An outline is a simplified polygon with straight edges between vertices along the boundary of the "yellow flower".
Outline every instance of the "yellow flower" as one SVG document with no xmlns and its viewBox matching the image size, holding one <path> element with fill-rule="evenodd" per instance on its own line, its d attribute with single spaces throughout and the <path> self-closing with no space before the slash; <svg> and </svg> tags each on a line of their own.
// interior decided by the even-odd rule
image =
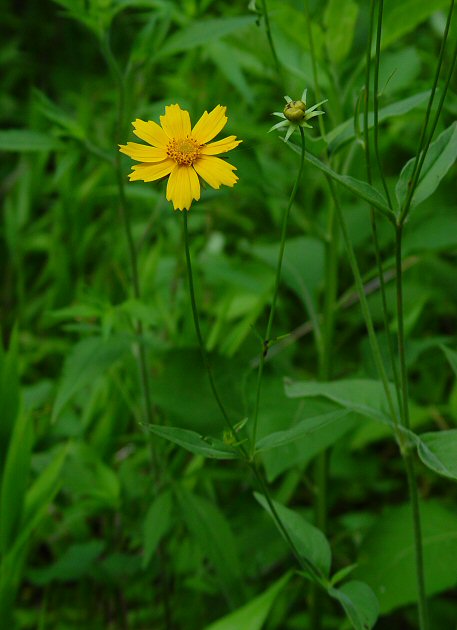
<svg viewBox="0 0 457 630">
<path fill-rule="evenodd" d="M 172 201 L 175 210 L 189 210 L 193 200 L 200 200 L 200 177 L 216 190 L 222 185 L 232 186 L 238 181 L 238 177 L 232 172 L 237 169 L 232 165 L 214 156 L 233 149 L 241 142 L 233 135 L 207 145 L 223 128 L 227 122 L 226 107 L 217 105 L 209 114 L 206 110 L 192 130 L 189 113 L 176 104 L 165 107 L 165 115 L 160 117 L 161 126 L 152 121 L 143 121 L 138 119 L 133 123 L 135 135 L 150 144 L 148 145 L 132 142 L 120 146 L 120 151 L 142 163 L 132 167 L 132 171 L 129 175 L 130 181 L 141 180 L 147 182 L 154 181 L 169 176 L 166 194 L 167 200 Z"/>
</svg>

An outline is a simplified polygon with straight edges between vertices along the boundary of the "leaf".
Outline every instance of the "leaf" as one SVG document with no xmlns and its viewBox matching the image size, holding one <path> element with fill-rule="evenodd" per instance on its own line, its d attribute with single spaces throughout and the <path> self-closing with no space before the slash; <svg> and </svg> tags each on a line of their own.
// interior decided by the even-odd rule
<svg viewBox="0 0 457 630">
<path fill-rule="evenodd" d="M 268 450 L 282 446 L 301 438 L 319 431 L 320 429 L 338 424 L 349 415 L 349 410 L 342 410 L 323 414 L 319 416 L 307 418 L 303 420 L 287 430 L 275 432 L 262 438 L 257 442 L 256 449 L 258 452 Z"/>
<path fill-rule="evenodd" d="M 202 551 L 210 561 L 218 577 L 221 589 L 230 605 L 237 606 L 244 600 L 242 572 L 235 538 L 225 517 L 213 502 L 207 500 L 190 492 L 182 486 L 175 487 L 176 497 L 181 508 L 183 517 L 189 530 L 198 542 Z"/>
<path fill-rule="evenodd" d="M 338 174 L 317 158 L 307 151 L 305 154 L 305 160 L 327 175 L 331 178 L 339 183 L 356 196 L 362 199 L 385 215 L 388 220 L 394 222 L 394 216 L 392 210 L 388 207 L 384 198 L 375 188 L 366 182 L 356 179 L 352 177 Z M 300 153 L 301 149 L 297 146 L 289 142 L 287 143 L 295 152 Z"/>
<path fill-rule="evenodd" d="M 403 0 L 400 2 L 388 2 L 385 6 L 383 25 L 382 41 L 381 43 L 383 49 L 414 29 L 417 25 L 426 20 L 435 12 L 449 6 L 449 0 Z"/>
<path fill-rule="evenodd" d="M 352 625 L 355 630 L 371 630 L 374 626 L 379 615 L 379 604 L 377 599 L 371 588 L 366 584 L 362 582 L 354 580 L 346 583 L 341 587 L 337 589 L 333 588 L 329 589 L 329 595 L 339 601 Z"/>
<path fill-rule="evenodd" d="M 1 411 L 0 432 L 0 475 L 2 473 L 12 432 L 19 413 L 20 403 L 21 398 L 20 393 L 19 372 L 18 357 L 18 331 L 16 327 L 11 335 L 8 351 L 4 351 L 1 336 L 0 334 L 0 407 Z"/>
<path fill-rule="evenodd" d="M 454 122 L 451 126 L 441 133 L 430 146 L 423 164 L 419 180 L 411 201 L 411 207 L 416 206 L 433 194 L 440 182 L 457 159 L 457 122 Z M 402 208 L 406 200 L 415 162 L 415 158 L 411 158 L 403 168 L 399 177 L 396 187 L 396 195 L 399 207 Z"/>
<path fill-rule="evenodd" d="M 419 456 L 422 461 L 427 467 L 441 475 L 452 479 L 457 480 L 457 429 L 452 430 L 431 432 L 420 435 L 417 444 L 417 448 Z"/>
<path fill-rule="evenodd" d="M 419 93 L 407 98 L 393 103 L 379 110 L 379 122 L 407 113 L 421 104 L 426 102 L 430 95 L 430 90 Z M 329 151 L 333 153 L 355 137 L 354 117 L 351 118 L 342 123 L 329 132 L 326 137 L 329 144 Z M 374 117 L 373 112 L 369 112 L 368 119 L 368 128 L 374 127 Z M 363 129 L 364 121 L 364 115 L 359 113 L 358 128 Z"/>
<path fill-rule="evenodd" d="M 4 554 L 13 543 L 21 518 L 30 472 L 30 463 L 33 438 L 33 423 L 28 415 L 20 413 L 16 421 L 8 449 L 2 478 L 0 500 L 0 550 Z"/>
<path fill-rule="evenodd" d="M 382 384 L 378 381 L 366 379 L 344 379 L 339 381 L 327 382 L 306 381 L 298 382 L 286 381 L 285 385 L 286 395 L 292 398 L 322 396 L 364 416 L 391 425 L 392 423 L 388 409 L 387 402 Z M 394 399 L 395 390 L 392 385 L 391 392 Z"/>
<path fill-rule="evenodd" d="M 447 346 L 441 345 L 443 346 L 440 346 L 446 357 L 454 372 L 456 377 L 457 377 L 457 352 L 446 347 Z"/>
<path fill-rule="evenodd" d="M 150 507 L 145 517 L 143 527 L 144 555 L 143 554 L 142 567 L 143 569 L 147 568 L 162 538 L 169 528 L 171 522 L 172 496 L 169 491 L 165 491 L 156 497 Z"/>
<path fill-rule="evenodd" d="M 251 16 L 205 19 L 200 19 L 183 28 L 171 36 L 167 38 L 166 42 L 155 55 L 160 58 L 192 49 L 205 44 L 210 41 L 216 40 L 233 33 L 239 34 L 245 28 L 254 24 L 256 20 Z"/>
<path fill-rule="evenodd" d="M 323 533 L 318 529 L 309 523 L 299 514 L 275 501 L 271 501 L 288 535 L 294 544 L 298 554 L 313 571 L 313 576 L 317 581 L 321 581 L 322 576 L 328 577 L 330 571 L 331 559 L 331 551 L 329 543 Z M 255 498 L 260 504 L 269 514 L 275 523 L 284 539 L 287 541 L 283 531 L 279 526 L 269 505 L 265 497 L 258 493 L 254 493 Z"/>
<path fill-rule="evenodd" d="M 330 58 L 335 64 L 341 63 L 347 56 L 351 48 L 359 9 L 357 4 L 352 0 L 329 0 L 326 8 L 324 17 L 326 29 L 325 41 L 327 50 Z"/>
<path fill-rule="evenodd" d="M 202 436 L 195 432 L 190 430 L 173 427 L 169 427 L 158 425 L 145 425 L 147 429 L 153 433 L 178 445 L 195 454 L 215 459 L 236 459 L 240 457 L 237 451 L 227 445 L 221 440 L 215 438 Z"/>
<path fill-rule="evenodd" d="M 106 338 L 95 337 L 84 339 L 74 346 L 64 362 L 63 375 L 57 394 L 52 415 L 52 421 L 55 421 L 65 406 L 72 398 L 77 393 L 103 376 L 108 368 L 126 354 L 130 347 L 132 341 L 126 337 L 117 336 Z"/>
<path fill-rule="evenodd" d="M 53 136 L 38 131 L 23 129 L 0 130 L 0 151 L 19 152 L 46 152 L 58 150 L 62 148 L 61 142 Z"/>
<path fill-rule="evenodd" d="M 106 543 L 101 540 L 90 540 L 87 542 L 72 545 L 63 552 L 54 563 L 39 569 L 33 569 L 28 571 L 31 581 L 36 584 L 41 586 L 49 584 L 53 582 L 68 582 L 77 581 L 92 573 L 95 564 L 106 547 Z"/>
<path fill-rule="evenodd" d="M 412 516 L 410 506 L 404 505 L 389 509 L 379 518 L 362 543 L 358 560 L 359 565 L 354 574 L 357 579 L 367 582 L 374 591 L 380 603 L 381 614 L 385 614 L 401 606 L 417 602 L 417 587 Z M 453 587 L 457 584 L 457 570 L 454 562 L 449 560 L 457 557 L 457 514 L 441 505 L 437 501 L 422 503 L 421 510 L 426 591 L 429 596 Z"/>
<path fill-rule="evenodd" d="M 271 609 L 278 594 L 285 587 L 292 574 L 288 573 L 278 580 L 263 593 L 256 597 L 240 608 L 221 619 L 207 626 L 205 630 L 232 630 L 236 629 L 249 630 L 261 630 L 269 615 Z"/>
</svg>

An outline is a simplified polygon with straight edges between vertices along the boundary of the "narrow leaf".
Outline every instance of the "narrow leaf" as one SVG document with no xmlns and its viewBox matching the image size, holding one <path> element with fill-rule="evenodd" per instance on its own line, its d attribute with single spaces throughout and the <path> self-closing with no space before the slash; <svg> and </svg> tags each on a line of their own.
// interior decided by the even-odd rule
<svg viewBox="0 0 457 630">
<path fill-rule="evenodd" d="M 297 424 L 291 428 L 287 430 L 275 432 L 262 438 L 257 444 L 257 451 L 263 451 L 282 446 L 301 438 L 314 433 L 325 427 L 339 423 L 348 416 L 350 410 L 341 410 L 334 412 L 326 413 L 315 417 L 307 418 Z"/>
<path fill-rule="evenodd" d="M 172 496 L 170 492 L 165 491 L 154 500 L 148 511 L 144 520 L 143 532 L 144 548 L 144 554 L 142 564 L 143 570 L 147 567 L 157 548 L 163 536 L 167 531 L 171 522 Z"/>
<path fill-rule="evenodd" d="M 341 604 L 350 622 L 355 630 L 371 630 L 374 626 L 377 620 L 379 613 L 379 603 L 372 589 L 366 584 L 362 582 L 354 580 L 346 583 L 338 589 L 332 588 L 328 591 L 330 596 L 338 600 Z"/>
<path fill-rule="evenodd" d="M 457 122 L 454 122 L 451 126 L 441 133 L 435 141 L 430 145 L 423 165 L 418 183 L 413 195 L 411 203 L 411 207 L 416 206 L 433 194 L 437 187 L 448 171 L 455 162 L 457 158 Z M 406 163 L 402 170 L 396 186 L 396 195 L 399 207 L 402 208 L 408 194 L 415 161 L 414 157 Z"/>
<path fill-rule="evenodd" d="M 421 434 L 417 443 L 417 448 L 419 456 L 423 463 L 429 468 L 441 475 L 452 479 L 457 480 L 457 429 L 445 431 L 439 431 Z"/>
<path fill-rule="evenodd" d="M 323 533 L 318 529 L 309 523 L 299 514 L 295 511 L 290 509 L 275 501 L 271 501 L 287 533 L 294 545 L 298 554 L 313 571 L 314 575 L 318 582 L 322 575 L 328 577 L 331 563 L 331 551 L 329 543 Z M 281 534 L 285 538 L 283 530 L 278 525 L 269 504 L 264 496 L 255 492 L 255 498 L 273 519 Z"/>
<path fill-rule="evenodd" d="M 263 593 L 256 597 L 239 609 L 219 620 L 207 626 L 205 630 L 232 630 L 236 629 L 249 630 L 261 630 L 268 616 L 276 598 L 279 593 L 289 581 L 291 574 L 288 573 L 278 580 Z"/>
<path fill-rule="evenodd" d="M 169 427 L 157 425 L 145 425 L 151 432 L 178 445 L 195 454 L 202 455 L 205 457 L 216 459 L 235 459 L 239 458 L 238 452 L 232 448 L 228 446 L 221 440 L 215 438 L 202 436 L 195 432 L 190 430 L 173 427 Z"/>
<path fill-rule="evenodd" d="M 10 130 L 0 130 L 0 151 L 19 152 L 45 152 L 58 150 L 63 147 L 59 140 L 52 136 L 38 131 L 23 129 L 12 129 Z"/>
</svg>

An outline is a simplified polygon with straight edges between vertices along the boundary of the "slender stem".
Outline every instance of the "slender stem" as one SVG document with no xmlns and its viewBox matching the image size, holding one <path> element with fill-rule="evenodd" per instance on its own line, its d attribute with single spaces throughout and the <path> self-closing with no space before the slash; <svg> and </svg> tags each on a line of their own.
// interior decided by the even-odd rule
<svg viewBox="0 0 457 630">
<path fill-rule="evenodd" d="M 409 447 L 403 454 L 407 475 L 412 512 L 415 550 L 416 573 L 417 581 L 420 630 L 429 630 L 429 625 L 425 585 L 425 577 L 423 555 L 423 547 L 419 500 L 413 455 Z M 396 245 L 395 249 L 396 271 L 397 315 L 398 341 L 400 368 L 400 375 L 402 398 L 402 409 L 401 413 L 403 426 L 409 429 L 410 425 L 408 395 L 408 387 L 405 350 L 404 319 L 403 314 L 403 286 L 402 263 L 402 245 L 403 225 L 398 225 L 396 231 Z"/>
<path fill-rule="evenodd" d="M 445 28 L 441 44 L 439 57 L 431 92 L 417 149 L 413 170 L 410 180 L 410 184 L 408 194 L 400 214 L 400 223 L 404 222 L 408 214 L 424 161 L 441 111 L 456 61 L 457 55 L 457 42 L 454 52 L 445 87 L 441 96 L 438 109 L 435 117 L 431 132 L 428 137 L 428 142 L 426 142 L 427 129 L 431 114 L 432 107 L 436 91 L 440 73 L 444 57 L 446 43 L 451 23 L 455 0 L 451 0 Z"/>
<path fill-rule="evenodd" d="M 400 393 L 400 387 L 393 343 L 389 328 L 389 321 L 384 274 L 380 251 L 376 218 L 374 208 L 370 207 L 370 220 L 376 263 L 380 285 L 384 328 L 393 377 L 395 383 L 399 408 L 401 404 Z M 372 185 L 372 173 L 369 128 L 368 120 L 370 85 L 371 54 L 374 19 L 375 0 L 371 0 L 370 9 L 370 20 L 369 33 L 367 41 L 364 110 L 364 143 L 367 178 L 368 183 Z M 383 0 L 379 0 L 376 39 L 376 51 L 374 69 L 373 105 L 374 111 L 374 145 L 375 155 L 390 209 L 392 205 L 380 162 L 378 143 L 379 122 L 378 111 L 378 91 L 379 79 L 380 47 L 382 28 L 382 22 Z"/>
<path fill-rule="evenodd" d="M 378 0 L 378 14 L 376 38 L 375 63 L 374 68 L 373 102 L 374 128 L 374 151 L 378 169 L 388 204 L 391 209 L 393 208 L 390 196 L 380 158 L 378 138 L 379 134 L 379 77 L 380 55 L 382 29 L 383 9 L 384 0 Z M 367 64 L 370 62 L 367 58 Z"/>
<path fill-rule="evenodd" d="M 262 352 L 260 357 L 258 370 L 256 390 L 255 405 L 253 415 L 252 455 L 255 451 L 256 440 L 258 427 L 258 416 L 260 400 L 261 384 L 265 360 L 271 341 L 271 333 L 273 321 L 275 314 L 277 300 L 280 282 L 287 229 L 288 220 L 290 212 L 303 172 L 305 149 L 305 138 L 303 128 L 299 127 L 301 138 L 301 151 L 299 168 L 289 200 L 282 217 L 281 237 L 276 270 L 275 282 L 271 306 L 264 339 Z"/>
<path fill-rule="evenodd" d="M 187 213 L 188 212 L 183 210 L 183 228 L 189 291 L 193 316 L 194 325 L 204 366 L 207 373 L 211 389 L 214 397 L 226 424 L 234 437 L 236 434 L 235 427 L 230 419 L 216 387 L 213 374 L 202 335 L 201 330 L 198 311 L 196 302 L 194 286 L 192 265 L 190 253 Z M 243 455 L 247 458 L 247 451 L 241 443 L 239 447 Z"/>
<path fill-rule="evenodd" d="M 344 215 L 335 190 L 335 185 L 331 179 L 329 183 L 334 197 L 337 214 L 346 249 L 360 302 L 362 313 L 364 319 L 375 364 L 381 380 L 389 409 L 389 412 L 396 428 L 396 434 L 400 445 L 403 451 L 404 443 L 404 436 L 400 429 L 399 425 L 398 412 L 395 407 L 391 392 L 390 387 L 376 335 L 372 319 L 364 289 L 362 278 L 353 247 L 349 235 Z"/>
<path fill-rule="evenodd" d="M 283 74 L 281 66 L 276 50 L 271 31 L 268 9 L 266 0 L 262 0 L 262 7 L 263 15 L 265 22 L 265 27 L 268 41 L 274 61 L 277 73 L 280 80 L 282 86 L 285 86 Z"/>
</svg>

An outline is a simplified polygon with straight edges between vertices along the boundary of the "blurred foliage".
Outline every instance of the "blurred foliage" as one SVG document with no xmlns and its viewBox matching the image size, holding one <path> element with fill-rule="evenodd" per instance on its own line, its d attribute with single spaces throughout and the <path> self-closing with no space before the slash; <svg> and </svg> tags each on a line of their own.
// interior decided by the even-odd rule
<svg viewBox="0 0 457 630">
<path fill-rule="evenodd" d="M 134 295 L 115 172 L 116 142 L 133 139 L 130 122 L 136 118 L 158 120 L 166 104 L 177 103 L 189 110 L 193 121 L 219 103 L 228 107 L 227 132 L 244 140 L 231 157 L 240 178 L 234 189 L 206 190 L 188 215 L 202 327 L 222 397 L 236 423 L 250 416 L 260 344 L 255 330 L 263 329 L 273 286 L 281 217 L 298 165 L 297 155 L 269 131 L 284 94 L 299 95 L 307 85 L 309 103 L 317 101 L 303 2 L 272 0 L 267 5 L 281 71 L 278 75 L 265 32 L 262 2 L 197 0 L 67 0 L 36 2 L 4 0 L 2 10 L 0 117 L 1 184 L 0 387 L 0 618 L 4 628 L 101 629 L 311 629 L 308 611 L 310 591 L 268 517 L 251 495 L 256 486 L 241 462 L 205 459 L 155 435 L 147 429 L 137 362 L 136 322 L 142 322 L 155 422 L 223 440 L 223 428 L 198 351 L 188 299 L 181 220 L 166 201 L 164 183 L 126 185 L 126 193 L 140 272 L 141 300 Z M 348 599 L 361 612 L 372 605 L 359 580 L 368 583 L 379 599 L 381 616 L 375 628 L 417 628 L 409 514 L 403 469 L 388 424 L 378 421 L 383 407 L 370 383 L 376 375 L 345 250 L 338 242 L 338 295 L 331 363 L 332 379 L 338 382 L 295 398 L 284 388 L 283 377 L 316 385 L 319 359 L 312 332 L 325 302 L 327 214 L 331 199 L 323 175 L 307 162 L 290 221 L 274 336 L 287 335 L 271 349 L 260 409 L 260 439 L 293 428 L 297 433 L 262 454 L 262 462 L 276 502 L 296 509 L 295 517 L 312 528 L 314 493 L 312 463 L 317 453 L 331 446 L 328 533 L 332 555 L 332 575 L 358 562 L 349 582 L 335 588 L 322 607 L 323 629 L 349 628 Z M 419 485 L 424 502 L 425 551 L 430 608 L 436 630 L 454 627 L 457 619 L 455 544 L 457 526 L 455 471 L 457 408 L 455 321 L 457 317 L 455 171 L 457 86 L 454 74 L 435 136 L 434 161 L 441 159 L 436 173 L 428 163 L 427 194 L 420 194 L 405 230 L 405 317 L 413 428 L 421 433 Z M 441 0 L 386 1 L 380 73 L 380 151 L 390 193 L 404 194 L 405 175 L 396 180 L 416 150 L 449 2 Z M 368 2 L 309 1 L 322 94 L 327 98 L 325 122 L 334 170 L 364 181 L 365 166 L 357 107 L 363 85 L 369 11 Z M 382 315 L 367 205 L 348 189 L 338 190 L 362 271 L 375 323 L 382 324 Z M 396 331 L 393 276 L 393 233 L 383 218 L 377 225 L 386 272 L 391 331 Z M 349 410 L 341 423 L 313 428 L 299 424 L 342 408 Z M 308 136 L 308 151 L 322 158 L 326 145 L 316 127 Z M 126 83 L 126 101 L 119 121 L 119 77 Z M 121 158 L 125 179 L 130 162 Z M 435 458 L 449 466 L 443 473 Z"/>
</svg>

